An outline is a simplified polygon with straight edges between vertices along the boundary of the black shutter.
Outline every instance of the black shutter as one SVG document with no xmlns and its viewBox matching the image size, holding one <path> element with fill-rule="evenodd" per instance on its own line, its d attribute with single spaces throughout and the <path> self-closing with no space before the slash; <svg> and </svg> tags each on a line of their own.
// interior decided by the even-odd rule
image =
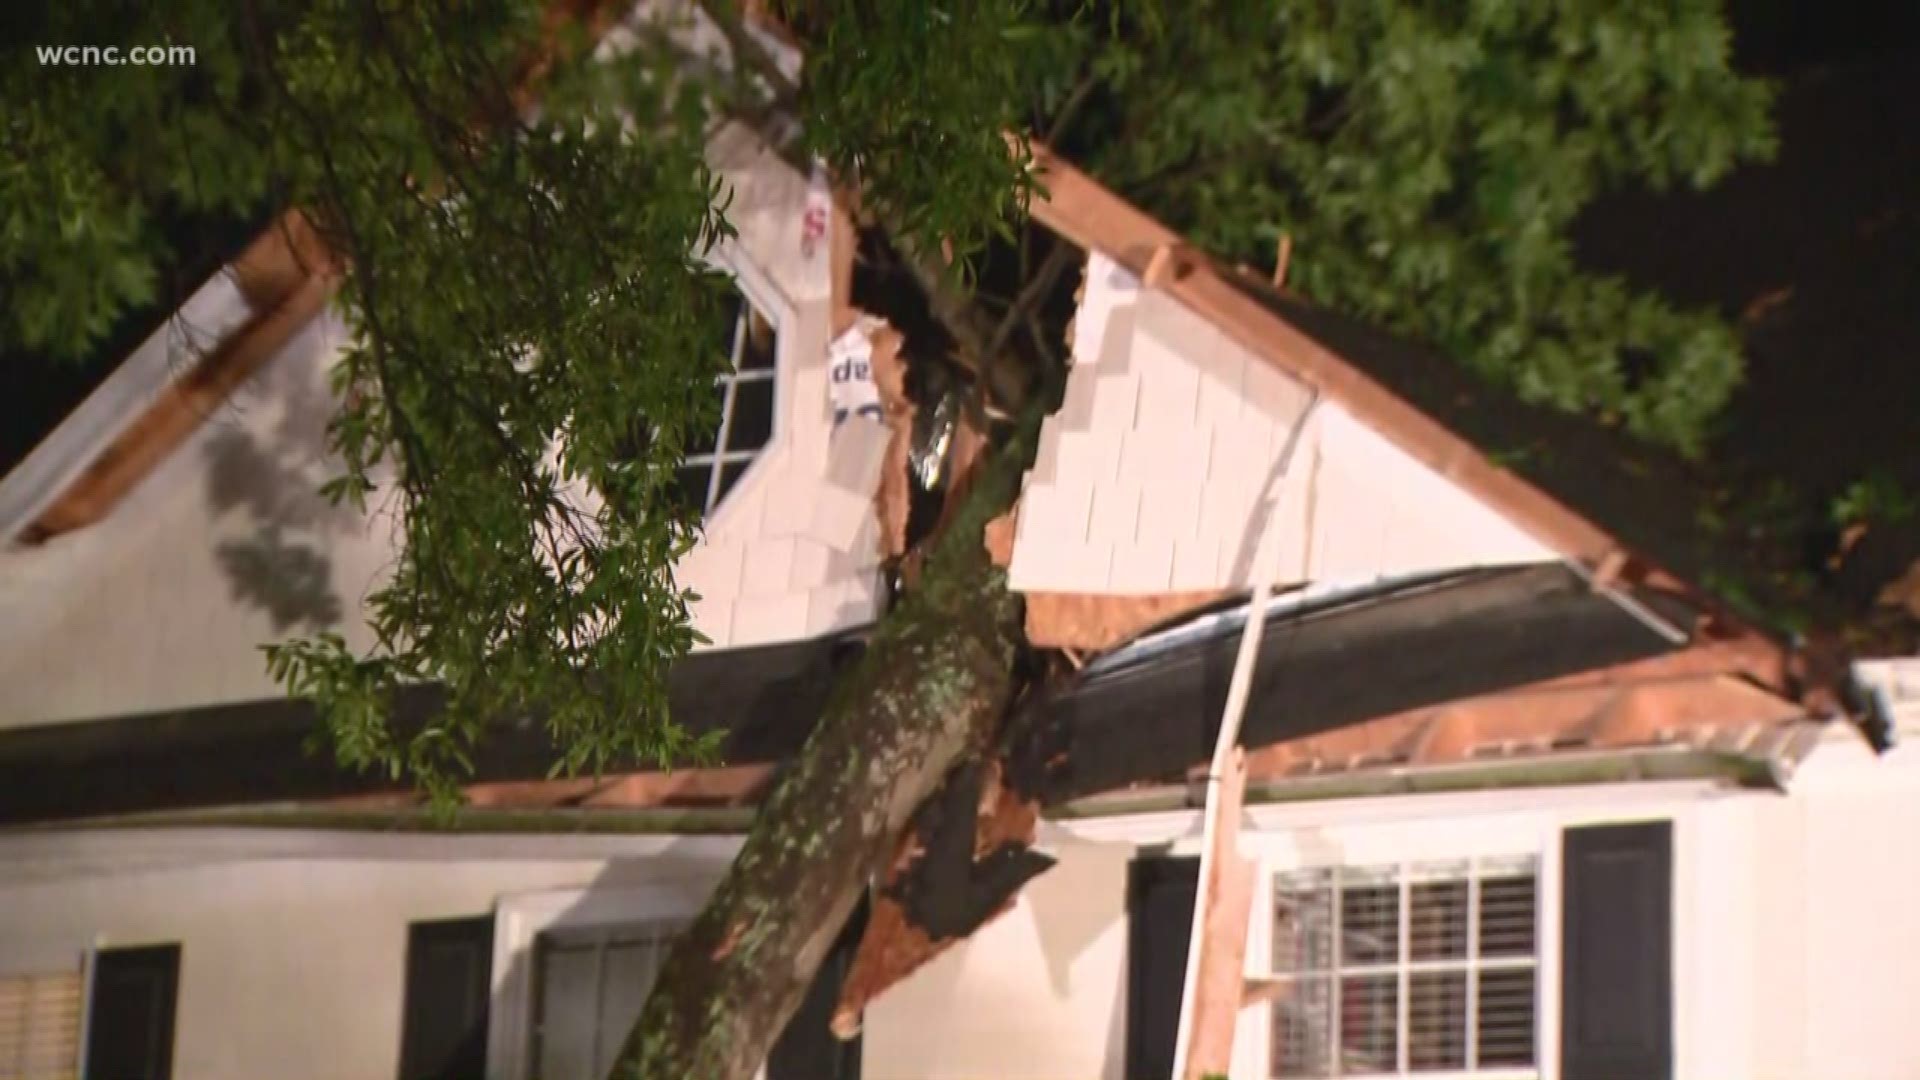
<svg viewBox="0 0 1920 1080">
<path fill-rule="evenodd" d="M 1672 828 L 1664 822 L 1568 829 L 1564 835 L 1561 1078 L 1567 1080 L 1670 1080 L 1673 1072 L 1672 991 Z"/>
<path fill-rule="evenodd" d="M 85 1075 L 88 1080 L 167 1080 L 171 1077 L 177 990 L 181 951 L 178 943 L 147 947 L 105 950 L 96 956 L 89 1009 Z"/>
<path fill-rule="evenodd" d="M 416 923 L 409 927 L 404 996 L 400 1080 L 479 1080 L 485 1075 L 493 945 L 493 918 L 483 917 Z"/>
<path fill-rule="evenodd" d="M 1144 858 L 1131 863 L 1129 874 L 1129 930 L 1126 1075 L 1130 1080 L 1164 1080 L 1172 1072 L 1191 927 L 1197 893 L 1199 862 L 1198 858 Z"/>
<path fill-rule="evenodd" d="M 807 994 L 768 1055 L 766 1073 L 768 1080 L 859 1080 L 861 1072 L 861 1037 L 841 1041 L 831 1032 L 829 1024 L 843 984 L 867 921 L 867 905 L 864 900 L 851 916 L 819 970 Z"/>
</svg>

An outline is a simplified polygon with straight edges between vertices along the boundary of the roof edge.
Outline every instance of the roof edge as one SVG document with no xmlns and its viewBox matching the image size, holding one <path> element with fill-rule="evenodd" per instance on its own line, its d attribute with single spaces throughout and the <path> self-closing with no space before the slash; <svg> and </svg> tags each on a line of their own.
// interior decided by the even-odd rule
<svg viewBox="0 0 1920 1080">
<path fill-rule="evenodd" d="M 304 216 L 290 212 L 262 232 L 230 263 L 214 274 L 0 482 L 0 545 L 36 542 L 99 521 L 214 412 L 213 408 L 258 369 L 324 306 L 337 281 L 337 266 Z"/>
</svg>

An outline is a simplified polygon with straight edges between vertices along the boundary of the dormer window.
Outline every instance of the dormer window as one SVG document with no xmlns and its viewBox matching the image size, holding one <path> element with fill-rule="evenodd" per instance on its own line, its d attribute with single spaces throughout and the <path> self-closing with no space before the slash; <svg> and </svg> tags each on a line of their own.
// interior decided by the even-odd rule
<svg viewBox="0 0 1920 1080">
<path fill-rule="evenodd" d="M 777 367 L 777 326 L 742 292 L 734 292 L 728 372 L 715 381 L 715 392 L 719 397 L 719 422 L 716 431 L 694 442 L 676 475 L 676 485 L 689 505 L 699 508 L 703 517 L 710 516 L 770 442 L 773 434 Z"/>
</svg>

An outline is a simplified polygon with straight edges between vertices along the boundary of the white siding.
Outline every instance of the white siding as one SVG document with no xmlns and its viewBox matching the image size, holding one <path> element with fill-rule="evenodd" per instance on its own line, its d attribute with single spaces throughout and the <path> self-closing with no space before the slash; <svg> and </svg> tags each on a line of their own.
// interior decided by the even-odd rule
<svg viewBox="0 0 1920 1080">
<path fill-rule="evenodd" d="M 1073 364 L 1061 409 L 1046 420 L 1022 496 L 1009 580 L 1016 589 L 1125 595 L 1249 586 L 1255 527 L 1269 516 L 1266 490 L 1310 399 L 1306 386 L 1263 361 L 1163 292 L 1152 290 L 1105 256 L 1092 255 L 1071 341 Z M 1281 532 L 1280 583 L 1331 582 L 1358 584 L 1377 578 L 1456 567 L 1531 562 L 1554 557 L 1549 549 L 1328 400 L 1305 422 L 1271 517 Z"/>
</svg>

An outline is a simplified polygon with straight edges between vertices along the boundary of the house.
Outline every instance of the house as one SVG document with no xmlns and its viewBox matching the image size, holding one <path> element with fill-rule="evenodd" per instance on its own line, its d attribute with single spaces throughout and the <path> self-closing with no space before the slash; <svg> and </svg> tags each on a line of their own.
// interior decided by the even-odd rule
<svg viewBox="0 0 1920 1080">
<path fill-rule="evenodd" d="M 1037 842 L 1056 862 L 1005 913 L 868 1003 L 857 1042 L 829 1042 L 825 1025 L 859 956 L 851 930 L 766 1068 L 769 1078 L 1113 1078 L 1167 1075 L 1202 842 L 1190 775 L 1206 758 L 1242 624 L 1266 620 L 1243 743 L 1249 748 L 1243 850 L 1258 866 L 1247 968 L 1271 995 L 1239 1018 L 1234 1077 L 1898 1078 L 1920 1055 L 1907 1007 L 1920 982 L 1920 751 L 1920 660 L 1860 664 L 1857 718 L 1820 708 L 1790 652 L 1573 502 L 1500 467 L 1367 365 L 1400 347 L 1218 267 L 1064 162 L 1044 156 L 1050 193 L 1035 220 L 1085 254 L 1065 401 L 1048 420 L 1016 514 L 997 528 L 1011 584 L 1028 598 L 1029 635 L 1084 659 L 1078 679 L 1037 706 L 1052 765 Z M 552 780 L 538 729 L 506 733 L 481 761 L 459 824 L 435 829 L 407 794 L 302 752 L 313 718 L 266 679 L 257 645 L 312 628 L 358 634 L 357 604 L 393 557 L 391 520 L 340 512 L 312 494 L 325 473 L 326 370 L 345 333 L 326 307 L 323 263 L 290 257 L 300 233 L 272 231 L 205 286 L 0 485 L 0 1077 L 592 1077 L 606 1064 L 671 940 L 727 866 L 773 765 L 793 753 L 885 598 L 881 579 L 899 431 L 890 422 L 886 331 L 850 312 L 840 228 L 820 235 L 818 187 L 735 129 L 714 142 L 740 235 L 715 256 L 742 290 L 721 436 L 688 463 L 686 486 L 706 501 L 707 538 L 678 569 L 704 597 L 694 620 L 712 642 L 676 671 L 671 695 L 682 723 L 727 733 L 725 768 Z M 1284 588 L 1265 612 L 1247 611 L 1250 552 L 1275 529 Z M 1855 721 L 1872 717 L 1891 744 L 1876 750 Z"/>
</svg>

